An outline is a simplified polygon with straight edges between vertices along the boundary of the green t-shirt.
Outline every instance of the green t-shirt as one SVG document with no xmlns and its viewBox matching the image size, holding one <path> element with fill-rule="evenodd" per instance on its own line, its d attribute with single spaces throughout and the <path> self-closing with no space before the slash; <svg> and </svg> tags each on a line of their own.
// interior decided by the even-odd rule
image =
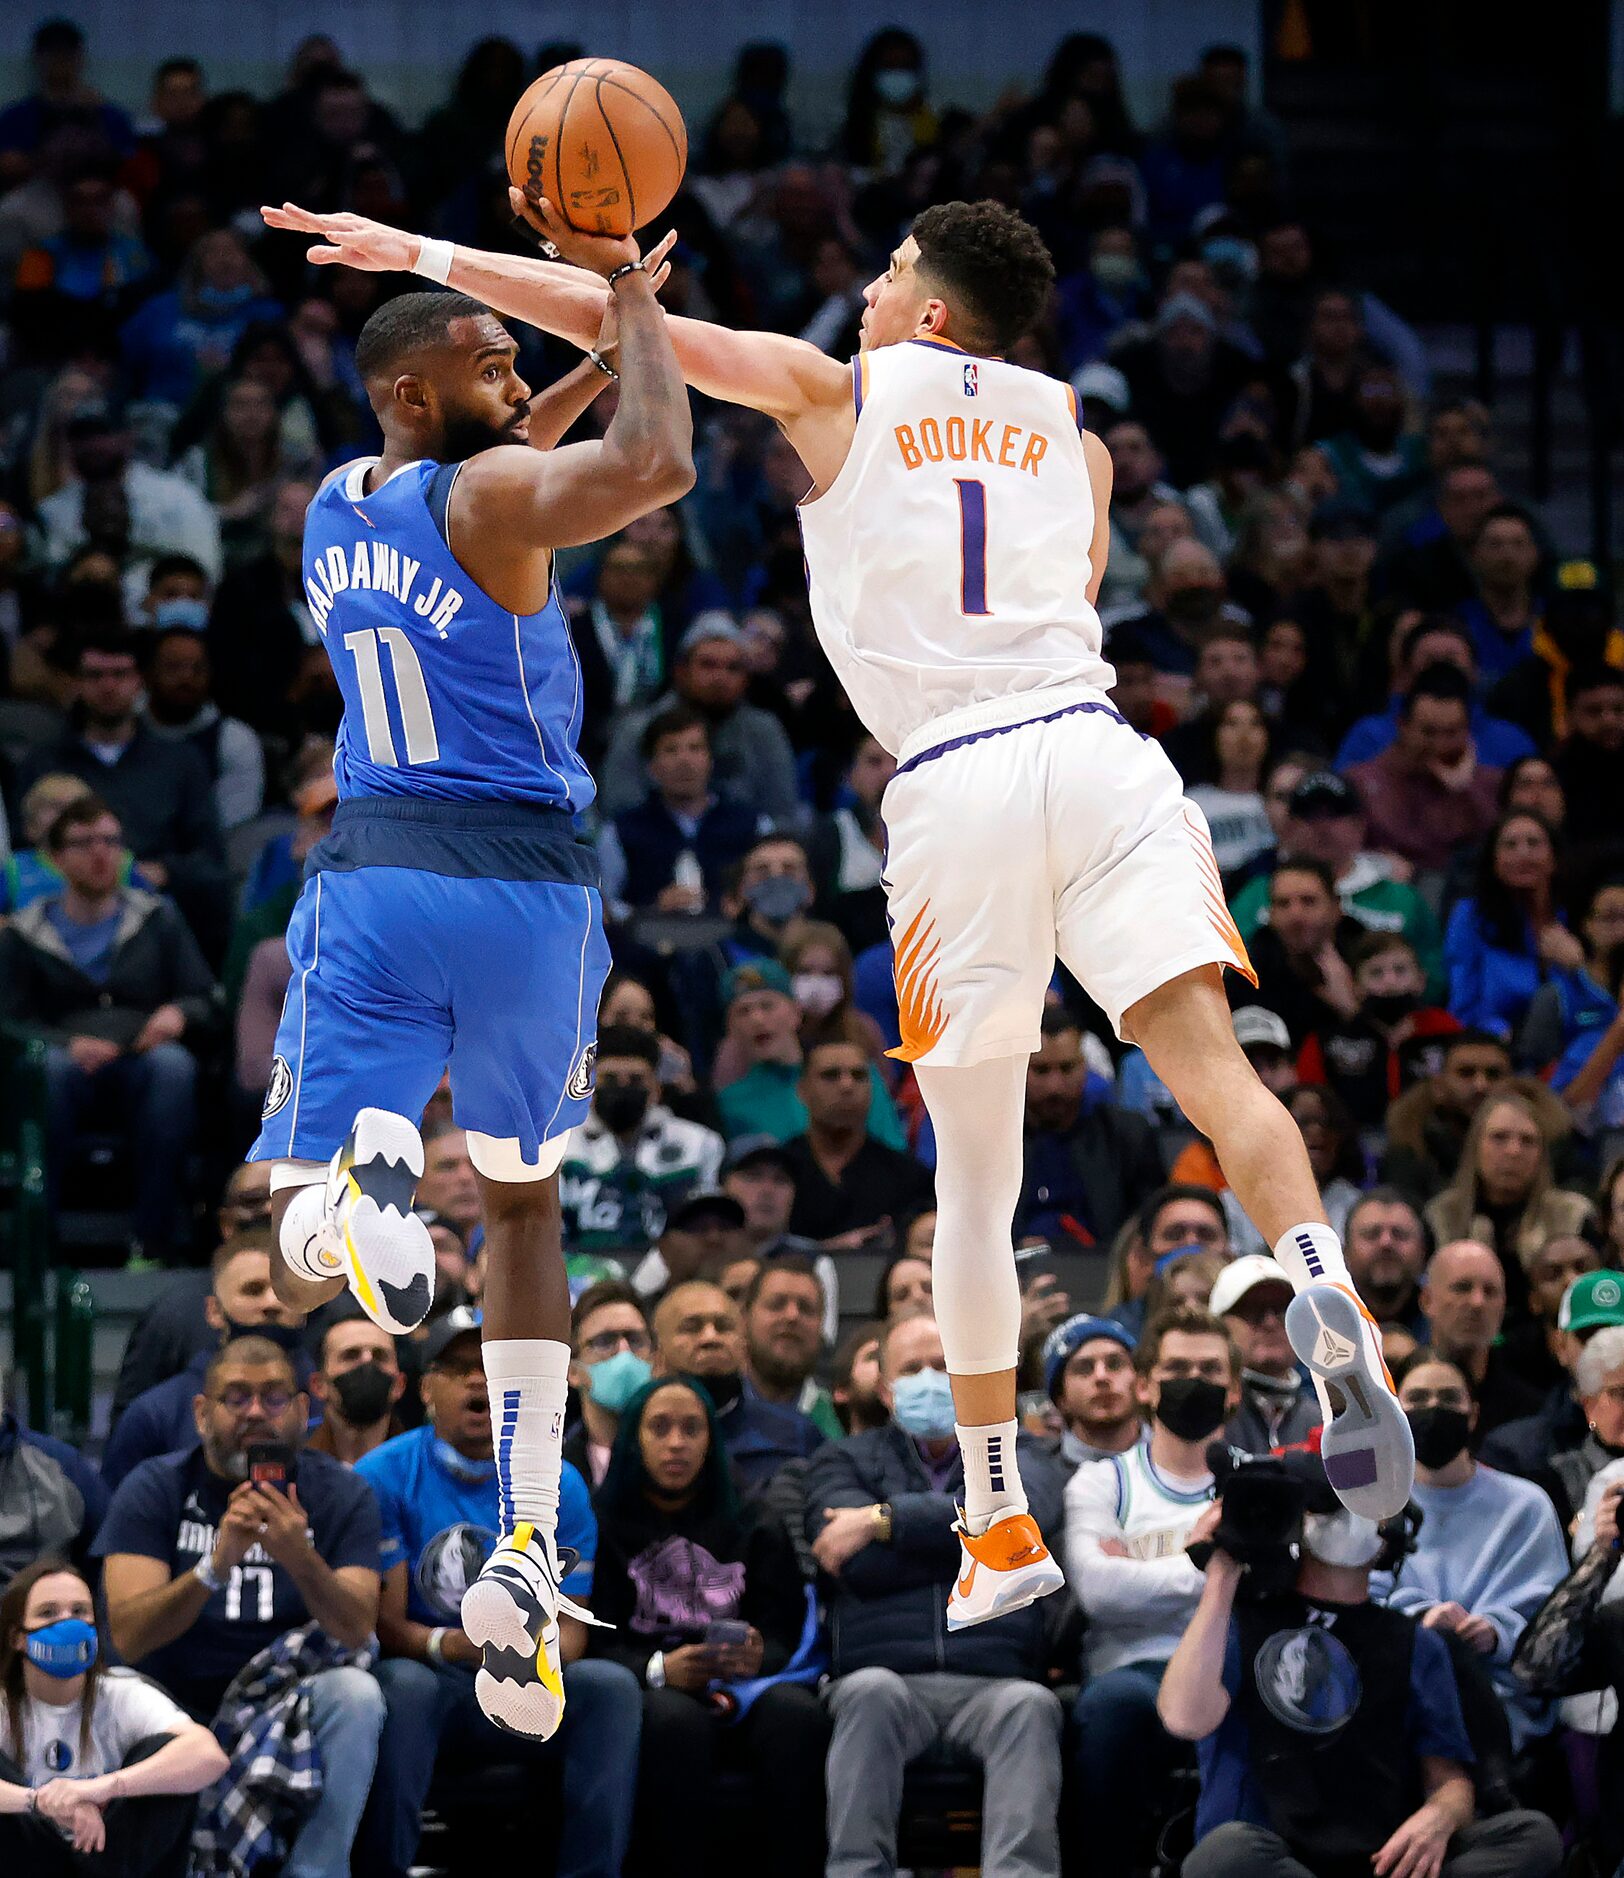
<svg viewBox="0 0 1624 1878">
<path fill-rule="evenodd" d="M 805 1132 L 809 1118 L 798 1094 L 799 1066 L 779 1063 L 760 1063 L 717 1093 L 717 1105 L 728 1140 L 761 1133 L 783 1143 Z M 870 1063 L 871 1102 L 868 1120 L 868 1135 L 886 1147 L 906 1152 L 907 1142 L 900 1116 L 877 1068 Z"/>
<path fill-rule="evenodd" d="M 1401 932 L 1414 948 L 1428 980 L 1427 997 L 1441 1001 L 1446 989 L 1442 973 L 1442 934 L 1434 911 L 1414 888 L 1404 883 L 1372 876 L 1367 868 L 1358 863 L 1338 890 L 1344 912 L 1371 931 Z M 1249 883 L 1232 901 L 1230 911 L 1244 940 L 1249 942 L 1261 926 L 1267 923 L 1270 881 L 1266 874 Z"/>
</svg>

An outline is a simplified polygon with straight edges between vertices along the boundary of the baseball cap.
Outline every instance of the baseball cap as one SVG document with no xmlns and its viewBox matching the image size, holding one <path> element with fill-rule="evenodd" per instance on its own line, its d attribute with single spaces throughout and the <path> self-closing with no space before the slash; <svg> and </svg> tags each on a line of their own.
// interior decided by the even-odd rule
<svg viewBox="0 0 1624 1878">
<path fill-rule="evenodd" d="M 742 1228 L 746 1222 L 745 1210 L 737 1199 L 720 1189 L 701 1189 L 693 1193 L 669 1212 L 666 1226 L 680 1230 L 692 1225 L 701 1218 L 723 1218 L 735 1228 Z"/>
<path fill-rule="evenodd" d="M 1046 1391 L 1052 1401 L 1066 1364 L 1072 1355 L 1087 1342 L 1102 1338 L 1112 1341 L 1131 1354 L 1136 1347 L 1136 1339 L 1120 1322 L 1083 1312 L 1067 1319 L 1050 1332 L 1041 1349 Z"/>
<path fill-rule="evenodd" d="M 707 641 L 719 640 L 737 646 L 745 643 L 744 634 L 733 616 L 722 608 L 712 608 L 699 613 L 679 640 L 677 650 L 679 657 L 687 654 L 695 645 Z"/>
<path fill-rule="evenodd" d="M 1363 804 L 1357 789 L 1347 778 L 1332 770 L 1326 769 L 1313 772 L 1301 779 L 1293 790 L 1289 800 L 1289 810 L 1295 816 L 1329 815 L 1356 815 L 1362 811 Z"/>
<path fill-rule="evenodd" d="M 1232 1017 L 1235 1039 L 1243 1050 L 1266 1046 L 1289 1052 L 1291 1045 L 1290 1032 L 1284 1020 L 1273 1010 L 1261 1005 L 1247 1005 L 1234 1010 Z"/>
<path fill-rule="evenodd" d="M 792 1180 L 795 1174 L 794 1163 L 781 1143 L 769 1136 L 751 1135 L 739 1138 L 730 1148 L 725 1164 L 726 1171 L 745 1170 L 751 1171 L 770 1166 L 776 1169 Z"/>
<path fill-rule="evenodd" d="M 724 1004 L 730 1004 L 737 997 L 745 993 L 766 990 L 793 998 L 792 980 L 788 970 L 775 959 L 764 958 L 746 962 L 734 967 L 726 974 L 723 984 Z"/>
<path fill-rule="evenodd" d="M 451 1344 L 464 1335 L 479 1334 L 482 1326 L 482 1312 L 473 1306 L 461 1305 L 432 1321 L 423 1342 L 423 1362 L 425 1370 L 439 1361 Z"/>
<path fill-rule="evenodd" d="M 1260 1284 L 1271 1283 L 1285 1286 L 1289 1292 L 1292 1288 L 1291 1281 L 1283 1267 L 1273 1258 L 1253 1253 L 1234 1260 L 1220 1272 L 1211 1292 L 1208 1308 L 1214 1316 L 1222 1316 L 1233 1310 L 1245 1295 Z"/>
<path fill-rule="evenodd" d="M 1103 361 L 1094 361 L 1082 368 L 1072 380 L 1073 388 L 1080 399 L 1105 405 L 1120 415 L 1127 412 L 1131 403 L 1131 391 L 1125 375 L 1117 368 Z"/>
<path fill-rule="evenodd" d="M 1624 1278 L 1616 1271 L 1603 1270 L 1582 1274 L 1571 1282 L 1561 1300 L 1557 1321 L 1559 1329 L 1575 1333 L 1591 1329 L 1624 1326 Z"/>
</svg>

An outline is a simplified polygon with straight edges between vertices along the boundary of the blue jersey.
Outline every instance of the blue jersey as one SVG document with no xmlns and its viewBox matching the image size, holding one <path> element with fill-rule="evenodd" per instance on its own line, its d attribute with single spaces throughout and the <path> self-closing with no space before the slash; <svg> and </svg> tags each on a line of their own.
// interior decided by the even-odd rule
<svg viewBox="0 0 1624 1878">
<path fill-rule="evenodd" d="M 362 490 L 376 459 L 363 459 L 325 483 L 308 510 L 303 549 L 304 594 L 324 641 L 345 703 L 334 766 L 340 798 L 410 797 L 440 802 L 508 801 L 578 812 L 593 801 L 594 783 L 576 751 L 583 701 L 581 671 L 555 589 L 541 612 L 522 616 L 497 607 L 457 562 L 446 542 L 443 518 L 460 465 L 410 464 L 368 495 Z"/>
</svg>

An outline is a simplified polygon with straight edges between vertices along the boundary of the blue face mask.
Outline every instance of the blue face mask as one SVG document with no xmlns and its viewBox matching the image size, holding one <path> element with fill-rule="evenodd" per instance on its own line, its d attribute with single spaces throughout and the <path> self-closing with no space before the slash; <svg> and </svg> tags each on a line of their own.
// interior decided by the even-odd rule
<svg viewBox="0 0 1624 1878">
<path fill-rule="evenodd" d="M 217 288 L 201 283 L 195 290 L 195 300 L 201 310 L 211 313 L 225 313 L 234 311 L 249 302 L 253 298 L 254 288 L 250 283 L 226 289 Z"/>
<path fill-rule="evenodd" d="M 469 1482 L 481 1482 L 493 1477 L 496 1471 L 494 1460 L 475 1460 L 463 1455 L 443 1438 L 436 1437 L 434 1445 L 435 1456 L 440 1465 L 455 1478 Z"/>
<path fill-rule="evenodd" d="M 160 603 L 154 613 L 154 625 L 159 628 L 179 626 L 198 631 L 204 631 L 208 624 L 208 608 L 202 600 L 187 596 L 175 596 Z"/>
<path fill-rule="evenodd" d="M 945 1372 L 931 1368 L 898 1378 L 892 1385 L 893 1413 L 899 1425 L 909 1434 L 922 1439 L 941 1439 L 954 1434 L 956 1415 L 950 1381 Z"/>
<path fill-rule="evenodd" d="M 652 1368 L 646 1360 L 629 1349 L 623 1348 L 610 1357 L 589 1367 L 589 1394 L 592 1401 L 607 1412 L 619 1415 L 631 1400 L 652 1378 Z"/>
<path fill-rule="evenodd" d="M 45 1674 L 57 1679 L 66 1680 L 83 1674 L 98 1660 L 98 1637 L 94 1625 L 82 1618 L 65 1618 L 26 1633 L 25 1649 L 28 1659 Z"/>
</svg>

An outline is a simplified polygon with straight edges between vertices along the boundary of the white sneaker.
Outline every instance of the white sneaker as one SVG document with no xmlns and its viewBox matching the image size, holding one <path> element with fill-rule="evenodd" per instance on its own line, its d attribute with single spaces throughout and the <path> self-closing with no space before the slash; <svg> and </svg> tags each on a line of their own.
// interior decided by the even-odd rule
<svg viewBox="0 0 1624 1878">
<path fill-rule="evenodd" d="M 1064 1585 L 1063 1573 L 1045 1545 L 1038 1526 L 1029 1513 L 1007 1514 L 978 1535 L 969 1535 L 961 1521 L 956 1525 L 961 1547 L 961 1567 L 949 1596 L 946 1624 L 952 1632 L 1025 1607 Z"/>
<path fill-rule="evenodd" d="M 427 1226 L 412 1211 L 416 1188 L 424 1170 L 424 1151 L 418 1130 L 407 1118 L 379 1108 L 359 1110 L 349 1136 L 331 1163 L 326 1186 L 326 1218 L 340 1255 L 339 1267 L 369 1318 L 393 1336 L 413 1332 L 427 1315 L 433 1298 L 436 1271 L 434 1249 Z"/>
<path fill-rule="evenodd" d="M 565 1704 L 558 1622 L 560 1613 L 597 1627 L 609 1627 L 561 1593 L 560 1584 L 575 1558 L 568 1550 L 559 1558 L 551 1542 L 530 1522 L 520 1522 L 511 1537 L 498 1545 L 462 1598 L 461 1615 L 463 1631 L 482 1649 L 482 1665 L 476 1676 L 476 1697 L 485 1716 L 508 1732 L 544 1740 L 558 1731 Z"/>
<path fill-rule="evenodd" d="M 1347 1510 L 1378 1522 L 1402 1512 L 1413 1488 L 1415 1462 L 1413 1436 L 1383 1360 L 1377 1326 L 1355 1293 L 1341 1285 L 1325 1282 L 1308 1285 L 1288 1305 L 1285 1326 L 1294 1351 L 1311 1372 L 1324 1419 L 1320 1453 L 1328 1480 Z"/>
</svg>

